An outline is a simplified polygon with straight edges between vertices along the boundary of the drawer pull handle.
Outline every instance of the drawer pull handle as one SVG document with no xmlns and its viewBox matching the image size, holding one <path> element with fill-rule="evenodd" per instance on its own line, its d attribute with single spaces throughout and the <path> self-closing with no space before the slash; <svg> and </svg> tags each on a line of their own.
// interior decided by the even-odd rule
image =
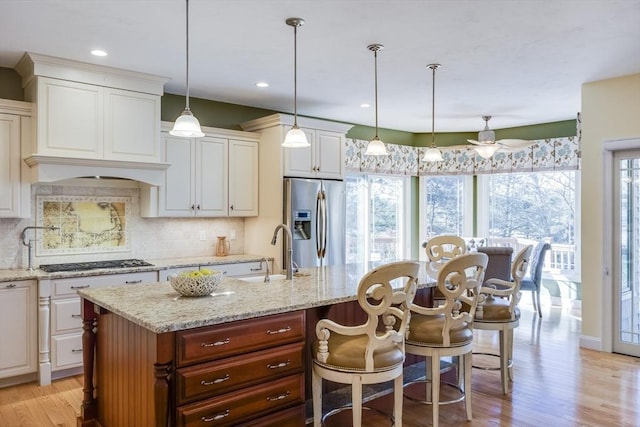
<svg viewBox="0 0 640 427">
<path fill-rule="evenodd" d="M 226 410 L 223 412 L 210 417 L 204 417 L 206 416 L 201 417 L 201 421 L 204 422 L 213 422 L 219 420 L 220 420 L 226 417 L 230 414 L 229 410 Z"/>
<path fill-rule="evenodd" d="M 4 287 L 8 288 L 14 288 L 18 285 L 14 284 L 9 284 Z"/>
<path fill-rule="evenodd" d="M 84 351 L 81 349 L 72 349 L 71 352 L 74 353 L 81 353 Z"/>
<path fill-rule="evenodd" d="M 282 400 L 288 397 L 289 397 L 290 393 L 291 392 L 287 391 L 285 393 L 275 396 L 269 396 L 267 397 L 267 401 L 277 401 Z"/>
<path fill-rule="evenodd" d="M 230 379 L 230 378 L 229 374 L 225 374 L 225 376 L 221 378 L 218 378 L 212 381 L 210 381 L 202 380 L 200 384 L 203 386 L 209 386 L 221 383 L 226 381 Z"/>
<path fill-rule="evenodd" d="M 229 416 L 229 410 L 227 409 L 226 411 L 222 412 L 211 417 L 203 417 L 199 419 L 204 423 L 211 423 L 215 421 L 217 421 Z"/>
<path fill-rule="evenodd" d="M 272 369 L 276 369 L 283 368 L 291 364 L 291 362 L 292 361 L 288 360 L 285 362 L 281 362 L 277 364 L 267 364 L 267 368 Z"/>
<path fill-rule="evenodd" d="M 256 268 L 250 268 L 250 271 L 260 271 L 263 269 L 260 267 Z"/>
<path fill-rule="evenodd" d="M 72 314 L 71 317 L 74 318 L 81 318 L 81 314 Z"/>
<path fill-rule="evenodd" d="M 267 330 L 267 334 L 276 334 L 285 333 L 291 331 L 291 327 L 289 326 L 287 326 L 287 327 L 276 330 Z"/>
<path fill-rule="evenodd" d="M 80 286 L 71 286 L 70 289 L 83 289 L 88 288 L 91 286 L 89 285 L 82 285 Z"/>
<path fill-rule="evenodd" d="M 126 281 L 124 282 L 127 284 L 134 284 L 141 283 L 142 281 L 142 279 L 138 279 L 140 280 Z"/>
<path fill-rule="evenodd" d="M 213 343 L 201 343 L 201 347 L 203 348 L 219 346 L 228 344 L 231 341 L 229 340 L 231 339 L 227 338 L 221 341 L 217 341 Z"/>
</svg>

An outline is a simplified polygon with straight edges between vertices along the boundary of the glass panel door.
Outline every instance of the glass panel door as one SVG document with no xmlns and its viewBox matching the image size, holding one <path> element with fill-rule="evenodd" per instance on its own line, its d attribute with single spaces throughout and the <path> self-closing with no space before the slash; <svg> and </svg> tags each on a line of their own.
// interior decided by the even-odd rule
<svg viewBox="0 0 640 427">
<path fill-rule="evenodd" d="M 613 351 L 635 356 L 640 356 L 640 203 L 640 151 L 632 152 L 615 152 L 614 157 L 614 221 L 613 246 L 614 250 L 613 293 L 613 317 Z"/>
</svg>

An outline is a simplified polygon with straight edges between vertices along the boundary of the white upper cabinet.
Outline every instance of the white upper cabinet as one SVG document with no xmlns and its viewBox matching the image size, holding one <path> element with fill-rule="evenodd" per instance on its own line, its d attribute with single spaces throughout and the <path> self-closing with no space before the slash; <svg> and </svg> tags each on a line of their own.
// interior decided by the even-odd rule
<svg viewBox="0 0 640 427">
<path fill-rule="evenodd" d="M 0 218 L 18 218 L 30 216 L 30 189 L 28 173 L 28 169 L 22 160 L 21 149 L 22 144 L 28 145 L 30 136 L 32 104 L 23 102 L 4 100 L 0 100 Z"/>
<path fill-rule="evenodd" d="M 162 137 L 164 150 L 163 161 L 172 164 L 167 170 L 165 184 L 159 188 L 158 201 L 158 216 L 174 217 L 187 216 L 218 217 L 236 216 L 241 217 L 258 215 L 258 135 L 242 132 L 203 127 L 204 138 L 184 138 L 171 136 L 167 131 L 172 125 L 165 122 Z"/>
<path fill-rule="evenodd" d="M 166 78 L 33 54 L 26 54 L 15 68 L 21 74 L 26 98 L 36 104 L 37 114 L 35 143 L 26 155 L 51 156 L 115 161 L 158 162 L 160 158 L 160 100 Z"/>
<path fill-rule="evenodd" d="M 294 177 L 344 179 L 344 165 L 345 147 L 344 134 L 334 132 L 302 128 L 305 133 L 310 144 L 309 148 L 297 148 L 293 149 L 289 148 L 284 148 L 284 175 Z"/>
<path fill-rule="evenodd" d="M 244 217 L 258 215 L 258 145 L 256 142 L 244 141 L 229 139 L 229 144 L 229 216 Z"/>
</svg>

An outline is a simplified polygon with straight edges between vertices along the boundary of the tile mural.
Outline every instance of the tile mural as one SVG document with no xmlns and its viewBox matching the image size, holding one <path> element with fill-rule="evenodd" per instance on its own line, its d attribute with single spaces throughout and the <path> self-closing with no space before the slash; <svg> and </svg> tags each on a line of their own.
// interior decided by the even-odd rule
<svg viewBox="0 0 640 427">
<path fill-rule="evenodd" d="M 130 199 L 126 197 L 96 197 L 74 196 L 38 196 L 37 201 L 37 219 L 38 225 L 47 227 L 53 226 L 58 228 L 54 230 L 45 230 L 36 247 L 36 253 L 40 255 L 52 255 L 57 254 L 117 252 L 129 251 L 130 242 L 128 228 Z"/>
</svg>

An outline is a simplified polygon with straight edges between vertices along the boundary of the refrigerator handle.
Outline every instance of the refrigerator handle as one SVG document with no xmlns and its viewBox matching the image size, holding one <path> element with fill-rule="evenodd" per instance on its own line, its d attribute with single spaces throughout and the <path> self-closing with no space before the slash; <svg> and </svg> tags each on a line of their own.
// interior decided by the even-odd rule
<svg viewBox="0 0 640 427">
<path fill-rule="evenodd" d="M 322 245 L 320 257 L 323 258 L 326 256 L 327 232 L 327 203 L 326 194 L 323 189 L 321 192 L 322 196 L 322 202 L 321 200 L 322 208 Z"/>
<path fill-rule="evenodd" d="M 319 191 L 317 194 L 316 205 L 316 216 L 315 220 L 316 236 L 316 249 L 317 255 L 320 259 L 322 256 L 322 248 L 321 244 L 322 238 L 322 230 L 321 226 L 323 213 L 322 212 L 322 202 L 323 192 Z"/>
</svg>

